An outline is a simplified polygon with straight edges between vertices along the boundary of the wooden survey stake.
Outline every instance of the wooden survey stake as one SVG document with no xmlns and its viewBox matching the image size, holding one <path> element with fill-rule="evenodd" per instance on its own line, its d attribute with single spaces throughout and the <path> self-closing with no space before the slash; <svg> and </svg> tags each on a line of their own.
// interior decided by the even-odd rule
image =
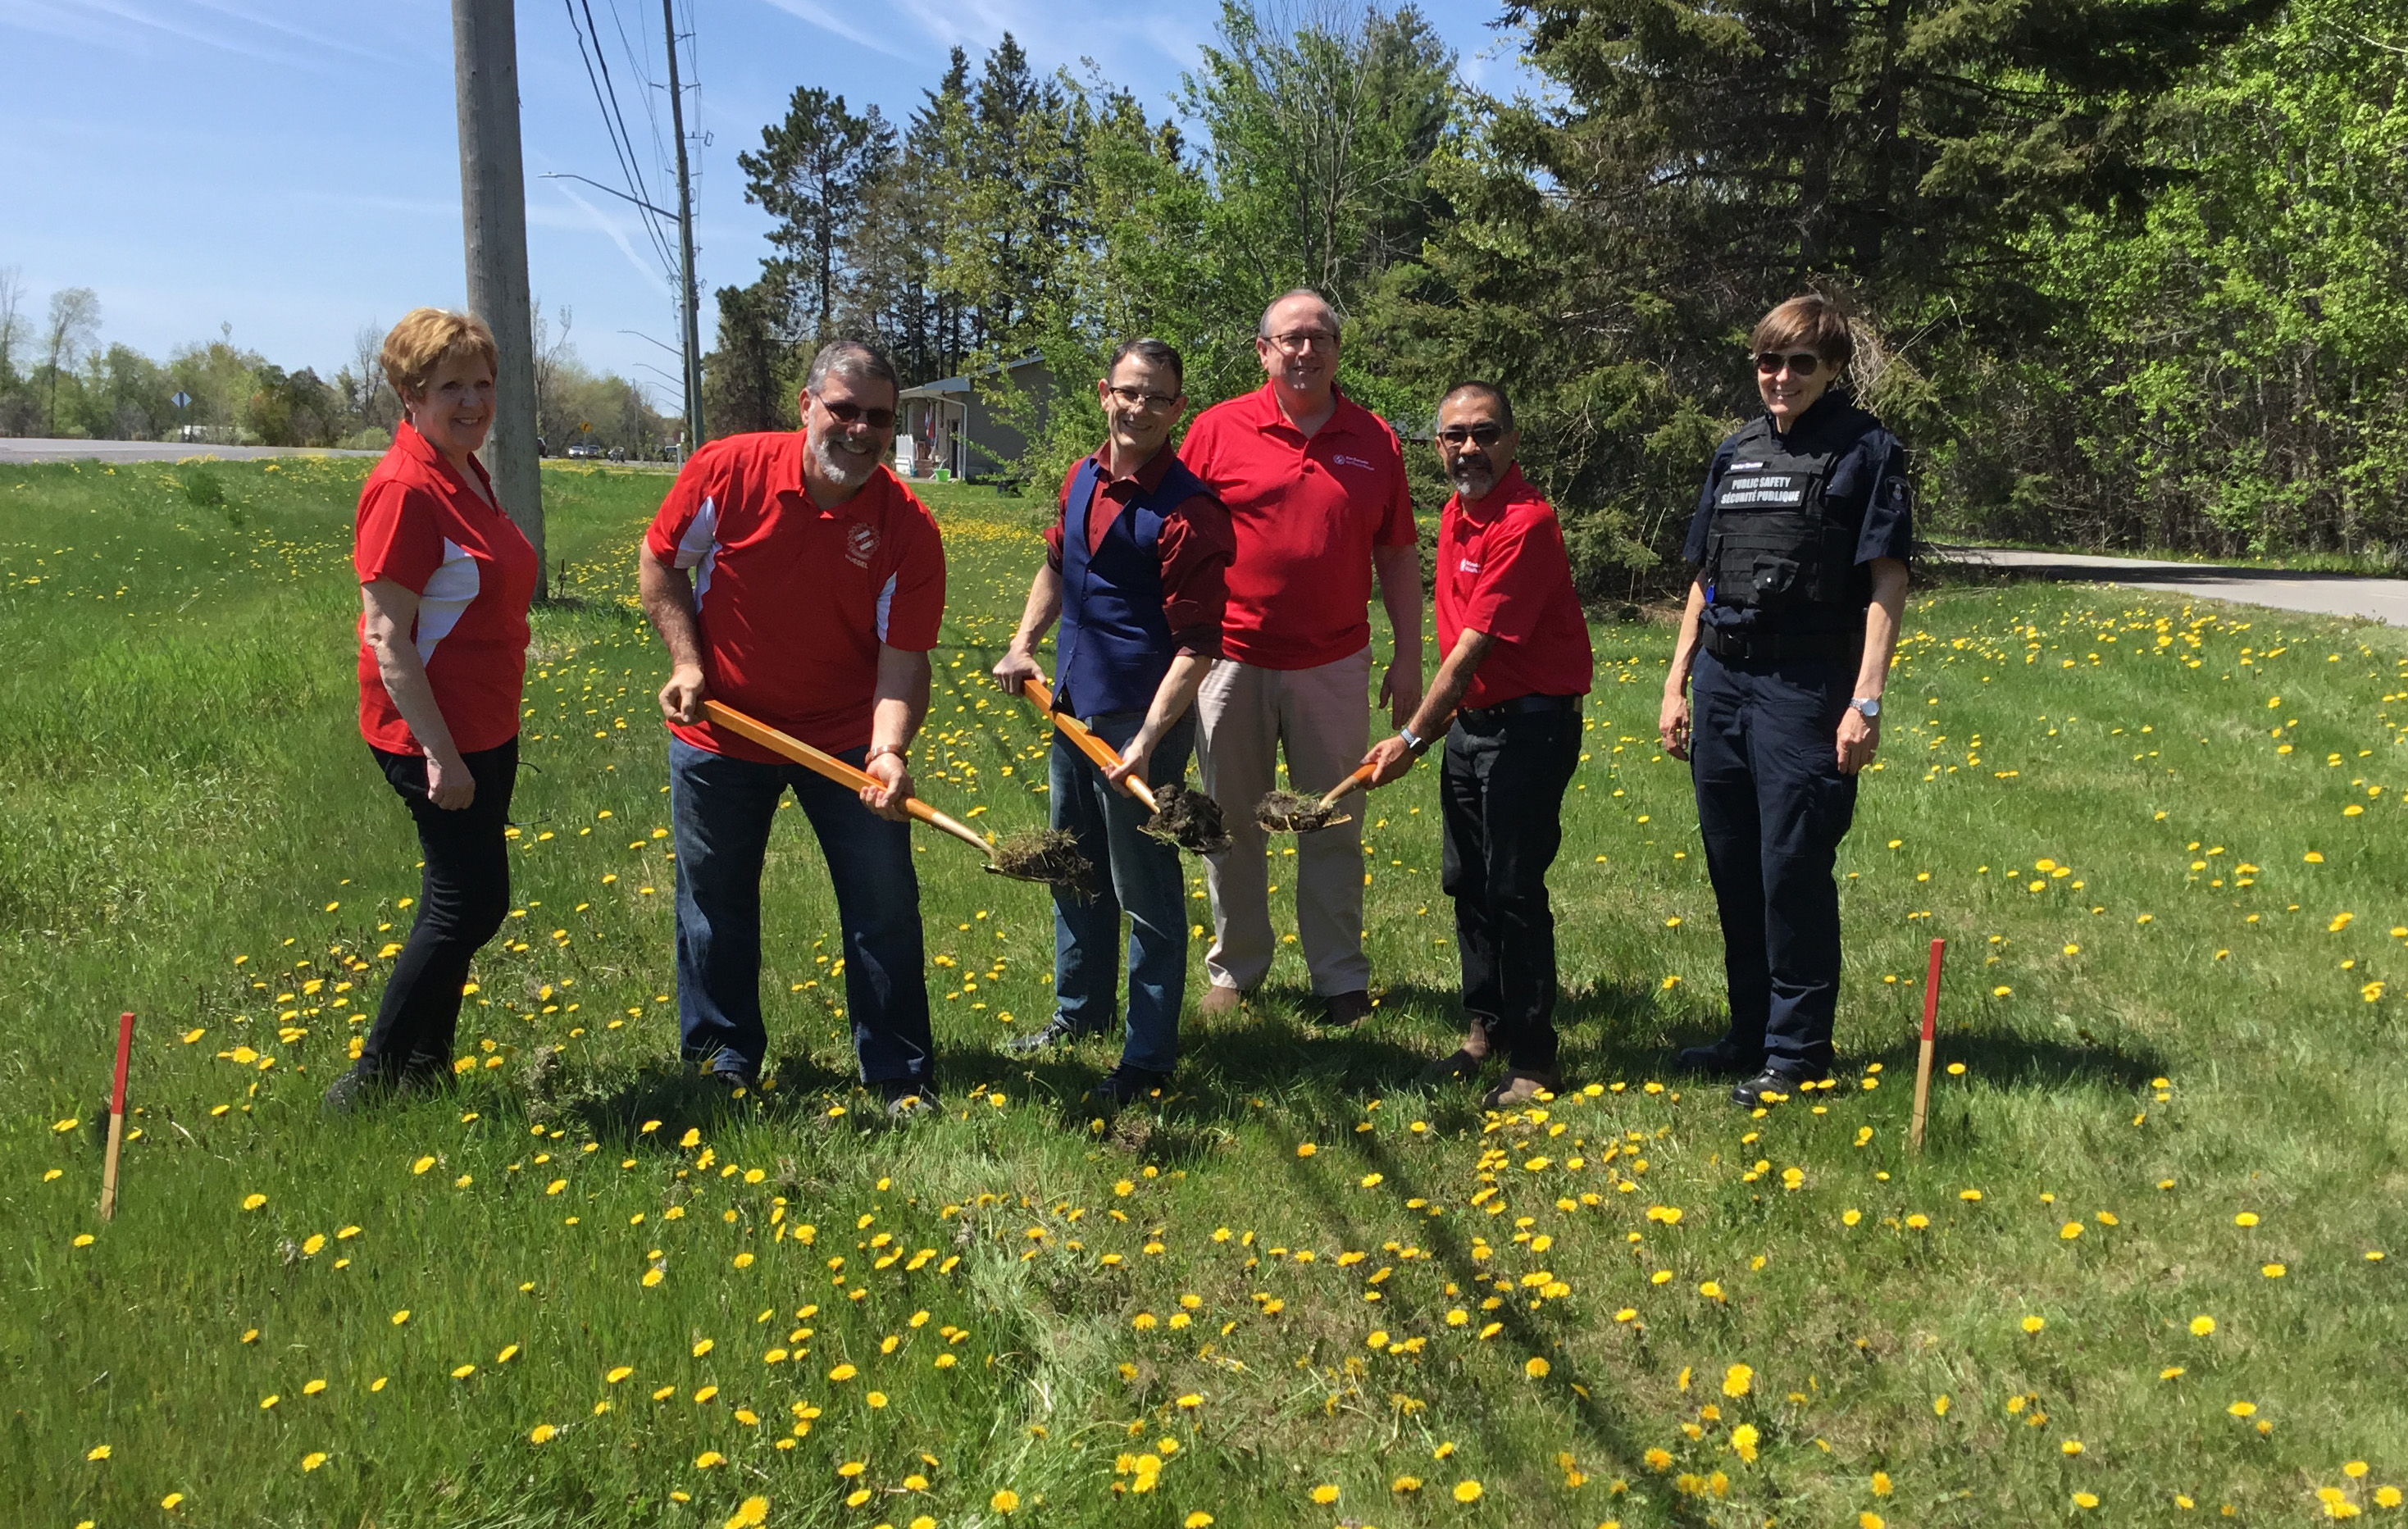
<svg viewBox="0 0 2408 1529">
<path fill-rule="evenodd" d="M 116 1207 L 120 1158 L 123 1136 L 127 1084 L 135 1016 L 130 1010 L 121 1015 L 99 1212 L 104 1220 L 113 1219 Z"/>
<path fill-rule="evenodd" d="M 1929 1087 L 1934 1058 L 1936 1021 L 1944 939 L 1935 938 L 1931 940 L 1910 1128 L 1910 1144 L 1919 1150 L 1924 1141 Z"/>
</svg>

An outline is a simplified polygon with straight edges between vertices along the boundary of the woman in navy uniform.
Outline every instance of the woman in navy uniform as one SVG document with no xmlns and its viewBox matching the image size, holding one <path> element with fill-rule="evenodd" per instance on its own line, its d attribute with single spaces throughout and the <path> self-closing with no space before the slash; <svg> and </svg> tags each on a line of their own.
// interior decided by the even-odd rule
<svg viewBox="0 0 2408 1529">
<path fill-rule="evenodd" d="M 1845 312 L 1822 295 L 1798 295 L 1771 309 L 1750 336 L 1765 412 L 1720 445 L 1707 477 L 1684 550 L 1694 573 L 1658 722 L 1666 752 L 1691 763 L 1705 853 L 1725 938 L 1730 1030 L 1720 1042 L 1682 1051 L 1684 1066 L 1740 1078 L 1731 1097 L 1748 1107 L 1828 1079 L 1842 961 L 1835 853 L 1852 821 L 1859 775 L 1879 746 L 1882 692 L 1896 642 L 1909 574 L 1911 500 L 1905 449 L 1839 385 L 1854 350 Z"/>
</svg>

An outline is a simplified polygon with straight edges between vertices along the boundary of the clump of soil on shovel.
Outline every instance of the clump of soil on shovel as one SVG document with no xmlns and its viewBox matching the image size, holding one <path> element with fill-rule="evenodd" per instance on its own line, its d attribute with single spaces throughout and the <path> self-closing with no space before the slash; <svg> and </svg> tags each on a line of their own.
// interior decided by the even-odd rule
<svg viewBox="0 0 2408 1529">
<path fill-rule="evenodd" d="M 1211 796 L 1173 783 L 1155 792 L 1158 811 L 1144 826 L 1143 831 L 1190 852 L 1208 855 L 1226 850 L 1233 844 L 1218 804 Z"/>
<path fill-rule="evenodd" d="M 1302 795 L 1283 791 L 1273 791 L 1263 797 L 1256 806 L 1256 822 L 1264 831 L 1277 833 L 1305 833 L 1326 828 L 1349 821 L 1351 816 L 1336 807 L 1323 807 L 1318 797 Z"/>
<path fill-rule="evenodd" d="M 996 840 L 991 869 L 1006 877 L 1053 885 L 1083 901 L 1094 894 L 1094 867 L 1077 850 L 1075 836 L 1067 831 L 1047 829 L 1015 833 Z"/>
</svg>

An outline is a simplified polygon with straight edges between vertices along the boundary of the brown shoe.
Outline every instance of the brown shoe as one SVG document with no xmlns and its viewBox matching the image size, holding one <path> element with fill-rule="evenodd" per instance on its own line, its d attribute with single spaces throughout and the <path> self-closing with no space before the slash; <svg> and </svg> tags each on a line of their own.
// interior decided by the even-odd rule
<svg viewBox="0 0 2408 1529">
<path fill-rule="evenodd" d="M 1233 987 L 1214 983 L 1208 985 L 1207 992 L 1198 1001 L 1197 1007 L 1198 1013 L 1205 1016 L 1217 1016 L 1228 1014 L 1238 1009 L 1243 1001 L 1243 995 L 1240 990 Z"/>
<path fill-rule="evenodd" d="M 1358 991 L 1327 996 L 1323 1022 L 1333 1028 L 1352 1027 L 1370 1014 L 1373 1007 L 1367 992 Z"/>
<path fill-rule="evenodd" d="M 1492 1110 L 1507 1110 L 1517 1109 L 1534 1102 L 1545 1102 L 1560 1091 L 1562 1086 L 1559 1074 L 1509 1068 L 1502 1082 L 1488 1092 L 1483 1098 L 1483 1107 Z"/>
</svg>

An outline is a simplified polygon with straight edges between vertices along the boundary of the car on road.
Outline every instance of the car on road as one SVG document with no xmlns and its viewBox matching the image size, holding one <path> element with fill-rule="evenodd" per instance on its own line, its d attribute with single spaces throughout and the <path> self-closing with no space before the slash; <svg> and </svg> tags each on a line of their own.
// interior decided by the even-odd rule
<svg viewBox="0 0 2408 1529">
<path fill-rule="evenodd" d="M 578 442 L 570 445 L 567 449 L 566 454 L 569 459 L 579 460 L 600 459 L 605 455 L 603 448 L 597 444 L 587 442 Z"/>
</svg>

